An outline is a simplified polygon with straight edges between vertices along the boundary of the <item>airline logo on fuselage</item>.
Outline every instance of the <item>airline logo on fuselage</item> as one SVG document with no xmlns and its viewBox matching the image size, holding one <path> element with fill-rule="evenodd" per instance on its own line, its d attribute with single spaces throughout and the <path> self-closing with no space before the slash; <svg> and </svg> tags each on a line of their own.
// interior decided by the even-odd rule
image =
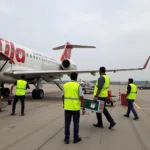
<svg viewBox="0 0 150 150">
<path fill-rule="evenodd" d="M 0 51 L 10 58 L 14 61 L 16 61 L 20 63 L 24 63 L 25 61 L 26 56 L 25 55 L 25 50 L 18 47 L 15 47 L 13 43 L 6 40 L 0 38 Z M 9 63 L 12 64 L 12 62 L 10 59 Z"/>
</svg>

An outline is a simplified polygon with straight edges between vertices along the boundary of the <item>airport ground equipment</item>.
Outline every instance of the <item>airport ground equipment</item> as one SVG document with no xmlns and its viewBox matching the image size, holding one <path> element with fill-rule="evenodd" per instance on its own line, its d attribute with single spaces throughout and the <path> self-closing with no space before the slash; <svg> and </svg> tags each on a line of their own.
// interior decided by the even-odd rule
<svg viewBox="0 0 150 150">
<path fill-rule="evenodd" d="M 3 107 L 4 109 L 7 105 L 7 103 L 3 100 L 3 96 L 1 96 L 1 91 L 0 94 L 0 111 L 1 111 Z"/>
<path fill-rule="evenodd" d="M 112 99 L 112 98 L 117 96 L 113 95 L 112 94 L 111 90 L 108 90 L 108 96 L 106 102 L 106 104 L 111 104 L 112 107 L 113 105 L 114 104 L 112 103 L 117 102 Z"/>
<path fill-rule="evenodd" d="M 83 93 L 86 94 L 88 93 L 91 94 L 93 93 L 94 88 L 90 87 L 82 87 Z"/>
<path fill-rule="evenodd" d="M 87 93 L 92 94 L 94 90 L 94 85 L 90 82 L 86 81 L 88 82 L 79 82 L 82 88 L 84 94 L 89 94 Z"/>
<path fill-rule="evenodd" d="M 140 85 L 136 87 L 139 89 L 142 90 L 149 90 L 150 89 L 150 85 Z"/>
<path fill-rule="evenodd" d="M 128 104 L 127 100 L 126 99 L 126 94 L 125 93 L 121 93 L 121 105 L 123 105 L 127 106 Z"/>
</svg>

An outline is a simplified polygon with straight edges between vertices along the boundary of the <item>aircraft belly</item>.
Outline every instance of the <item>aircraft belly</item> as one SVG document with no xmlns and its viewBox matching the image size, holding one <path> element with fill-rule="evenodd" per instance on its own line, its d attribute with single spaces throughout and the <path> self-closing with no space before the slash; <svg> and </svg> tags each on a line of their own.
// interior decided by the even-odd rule
<svg viewBox="0 0 150 150">
<path fill-rule="evenodd" d="M 8 83 L 12 83 L 16 81 L 16 79 L 10 76 L 4 76 L 2 72 L 0 72 L 0 82 L 5 83 L 5 82 Z"/>
</svg>

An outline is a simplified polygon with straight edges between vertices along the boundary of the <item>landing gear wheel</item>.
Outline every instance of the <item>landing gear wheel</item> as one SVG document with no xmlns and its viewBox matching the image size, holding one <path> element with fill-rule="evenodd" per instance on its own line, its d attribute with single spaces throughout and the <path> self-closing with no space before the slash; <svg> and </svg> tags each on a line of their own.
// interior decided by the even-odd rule
<svg viewBox="0 0 150 150">
<path fill-rule="evenodd" d="M 111 106 L 113 106 L 113 102 L 111 102 Z"/>
<path fill-rule="evenodd" d="M 42 89 L 38 89 L 40 90 L 37 90 L 37 98 L 42 99 L 44 96 L 44 91 Z"/>
<path fill-rule="evenodd" d="M 37 92 L 35 88 L 32 92 L 32 98 L 35 99 L 37 98 Z"/>
<path fill-rule="evenodd" d="M 1 88 L 1 92 L 3 96 L 8 97 L 10 94 L 10 89 L 8 88 Z"/>
<path fill-rule="evenodd" d="M 32 92 L 32 98 L 35 99 L 42 99 L 44 96 L 44 91 L 41 89 L 37 89 L 39 90 L 34 89 Z"/>
</svg>

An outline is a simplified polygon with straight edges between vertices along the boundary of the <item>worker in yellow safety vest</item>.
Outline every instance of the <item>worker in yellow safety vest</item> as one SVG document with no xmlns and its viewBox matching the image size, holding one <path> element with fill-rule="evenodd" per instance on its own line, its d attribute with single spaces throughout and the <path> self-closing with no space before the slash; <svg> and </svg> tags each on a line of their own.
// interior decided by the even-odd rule
<svg viewBox="0 0 150 150">
<path fill-rule="evenodd" d="M 25 101 L 26 90 L 27 88 L 30 89 L 29 84 L 28 84 L 26 80 L 25 82 L 25 77 L 26 76 L 22 75 L 20 80 L 16 80 L 18 81 L 16 83 L 12 85 L 10 94 L 12 95 L 13 88 L 16 84 L 16 90 L 14 99 L 12 107 L 12 111 L 11 115 L 15 115 L 15 111 L 16 105 L 19 99 L 20 99 L 21 103 L 21 116 L 22 116 L 26 115 L 24 114 L 24 110 L 25 106 L 24 107 L 25 103 L 24 105 Z"/>
<path fill-rule="evenodd" d="M 109 129 L 110 129 L 116 125 L 116 123 L 113 119 L 108 111 L 105 106 L 106 106 L 106 102 L 108 95 L 108 91 L 110 83 L 110 79 L 108 75 L 105 74 L 106 68 L 104 67 L 100 67 L 99 71 L 100 75 L 99 79 L 96 82 L 94 90 L 94 100 L 98 100 L 101 102 L 99 103 L 104 103 L 103 110 L 103 112 L 105 116 L 110 124 Z M 93 126 L 103 128 L 102 113 L 98 113 L 100 112 L 96 113 L 97 119 L 97 124 L 93 124 Z"/>
<path fill-rule="evenodd" d="M 70 125 L 72 116 L 73 116 L 74 128 L 74 141 L 72 142 L 76 143 L 80 142 L 82 140 L 80 136 L 79 138 L 79 129 L 80 111 L 82 105 L 82 112 L 83 116 L 85 113 L 84 104 L 84 100 L 83 95 L 82 88 L 78 82 L 77 83 L 77 78 L 78 74 L 76 73 L 71 73 L 71 81 L 68 82 L 64 84 L 63 93 L 63 104 L 65 120 L 65 135 L 64 142 L 67 144 L 69 144 L 70 134 Z"/>
<path fill-rule="evenodd" d="M 133 104 L 136 98 L 137 92 L 137 88 L 135 84 L 133 84 L 133 80 L 134 79 L 130 78 L 128 80 L 127 92 L 126 95 L 126 99 L 128 103 L 128 109 L 125 115 L 123 116 L 128 117 L 129 117 L 131 109 L 133 113 L 135 117 L 134 116 L 134 120 L 140 119 L 139 118 Z"/>
</svg>

